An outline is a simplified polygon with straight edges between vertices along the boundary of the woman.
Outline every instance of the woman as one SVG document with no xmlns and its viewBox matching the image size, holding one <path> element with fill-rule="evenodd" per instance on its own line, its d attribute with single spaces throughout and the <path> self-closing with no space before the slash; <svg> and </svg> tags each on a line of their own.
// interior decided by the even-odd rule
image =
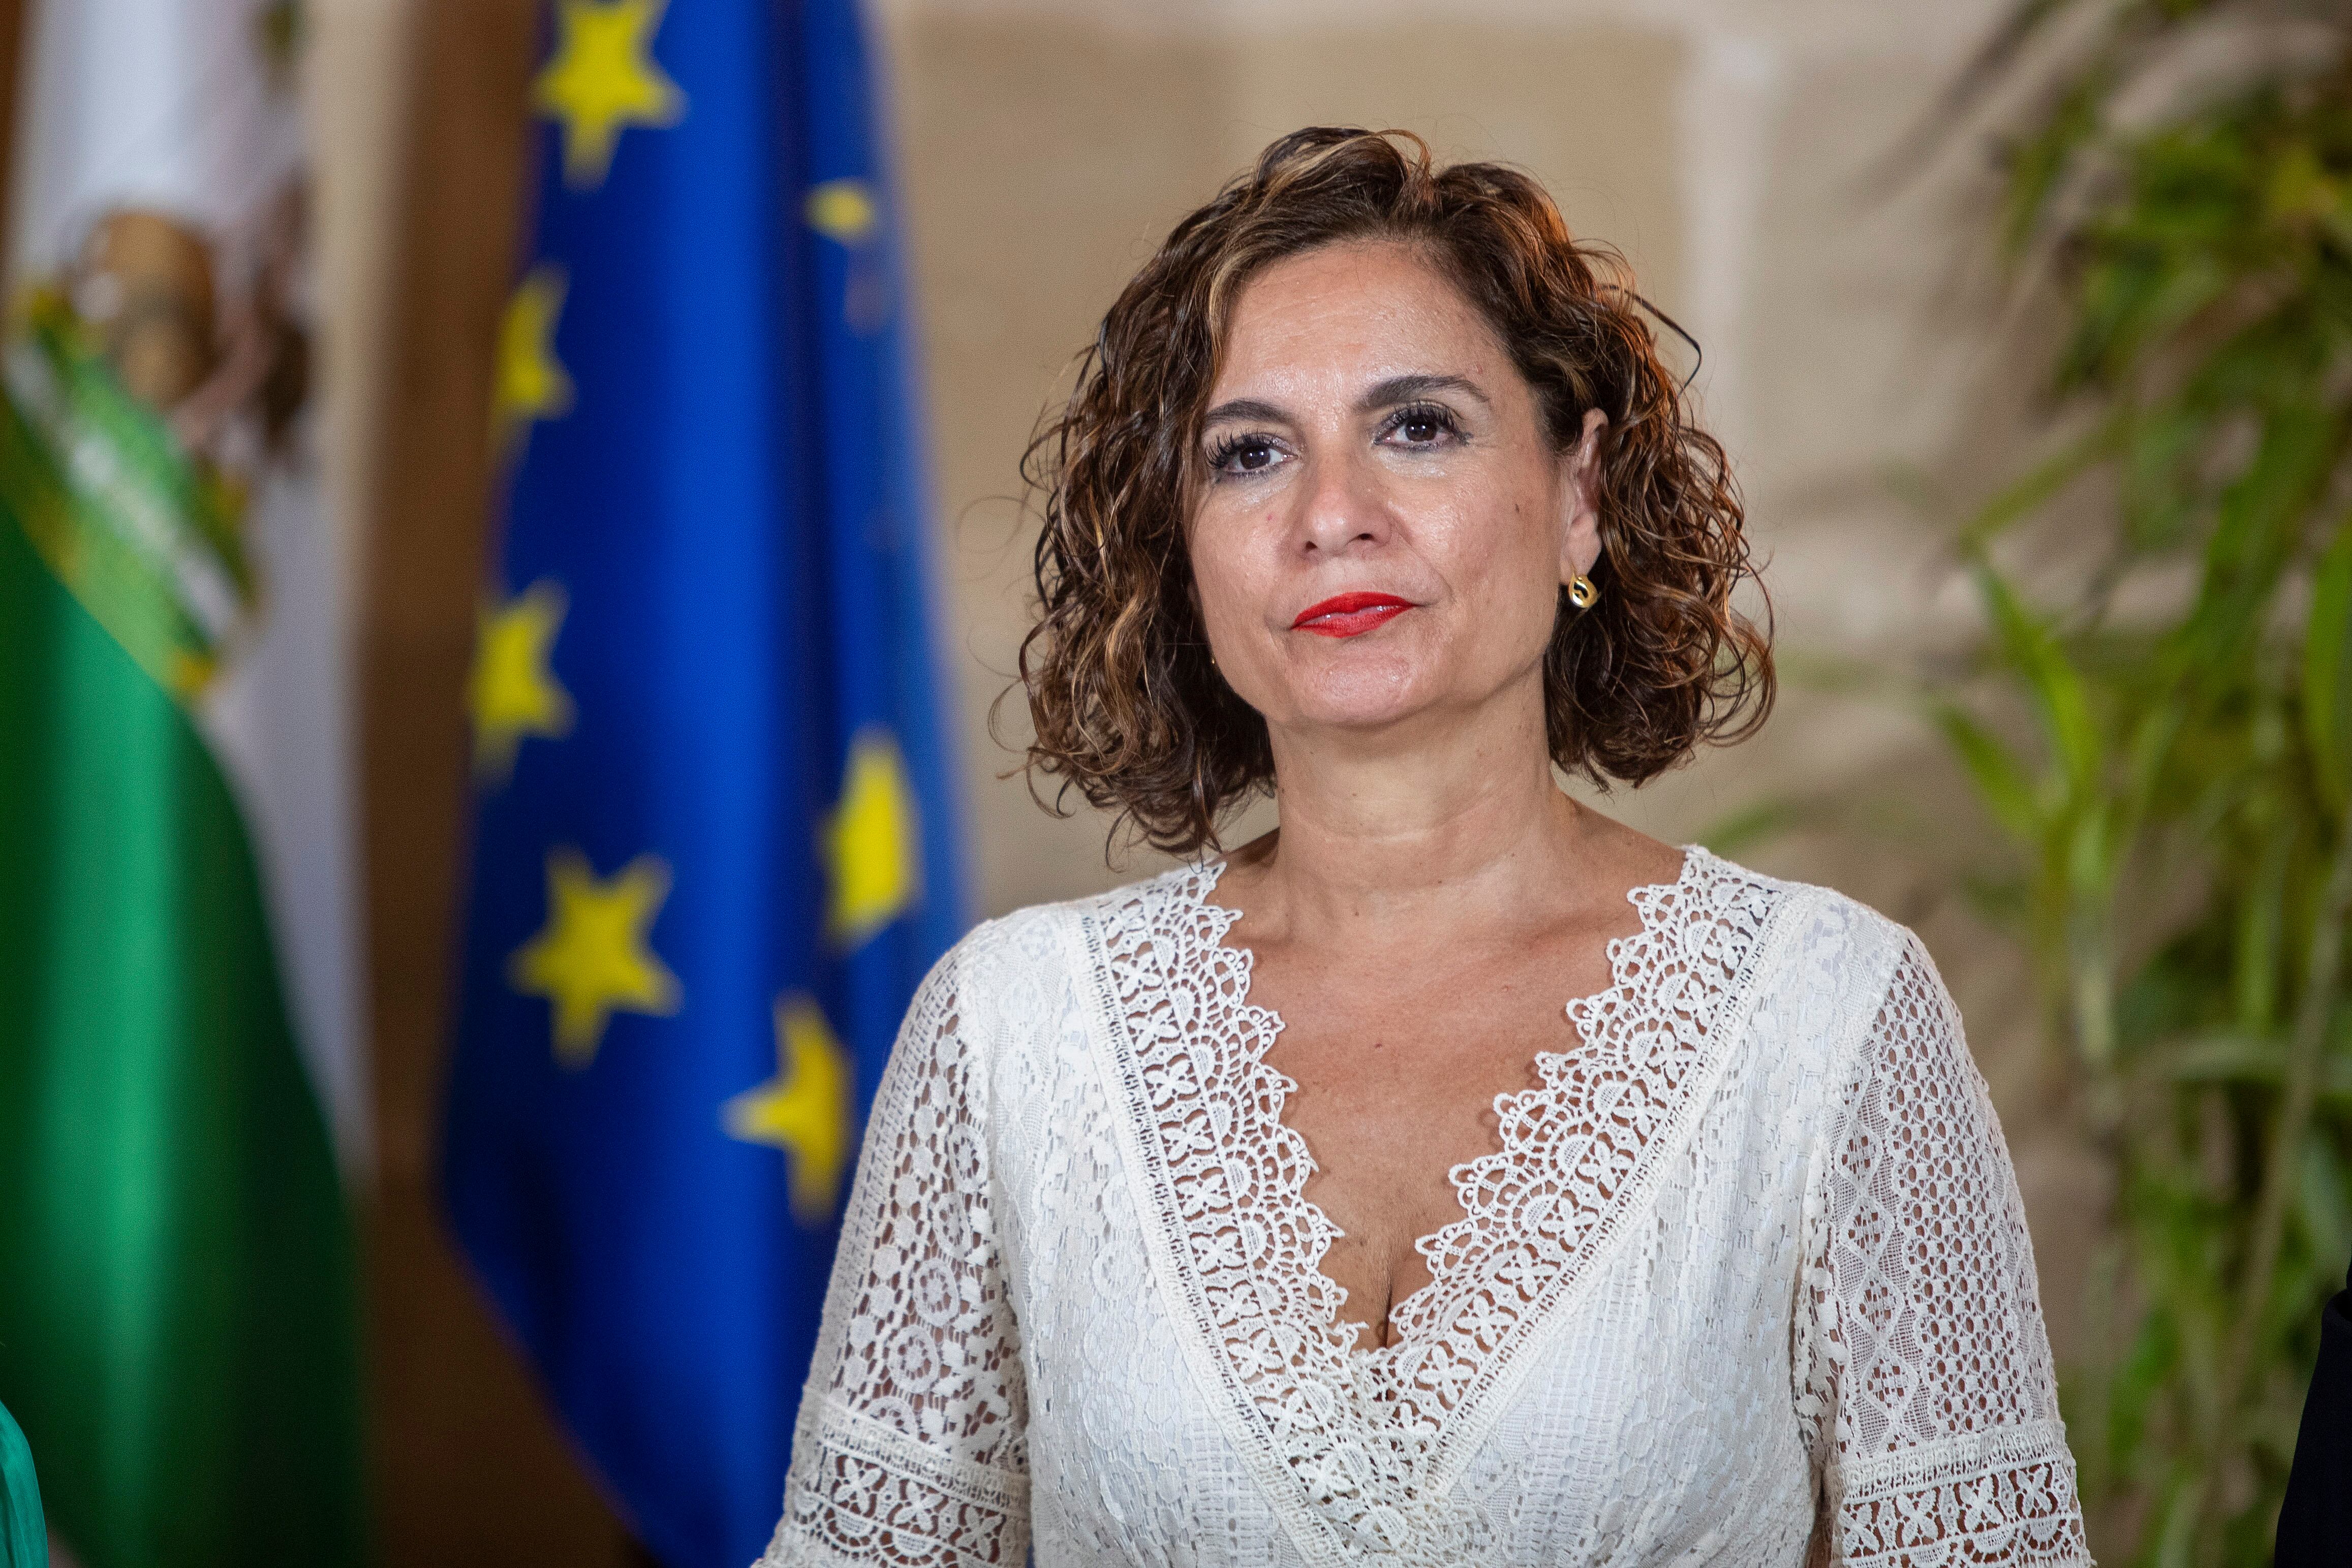
<svg viewBox="0 0 2352 1568">
<path fill-rule="evenodd" d="M 1524 176 L 1489 164 L 1436 170 L 1412 137 L 1313 129 L 1292 135 L 1177 229 L 1112 308 L 1070 404 L 1042 443 L 1041 615 L 1022 663 L 1038 738 L 1030 760 L 1182 855 L 1205 850 L 1228 808 L 1270 787 L 1281 828 L 1223 859 L 983 925 L 940 962 L 918 996 L 875 1105 L 800 1423 L 773 1563 L 1797 1563 L 2087 1562 L 2014 1176 L 1954 1007 L 1916 936 L 1846 898 L 1648 838 L 1570 800 L 1553 769 L 1636 784 L 1759 721 L 1771 694 L 1767 643 L 1729 604 L 1748 567 L 1738 505 L 1717 444 L 1692 426 L 1631 294 Z"/>
</svg>

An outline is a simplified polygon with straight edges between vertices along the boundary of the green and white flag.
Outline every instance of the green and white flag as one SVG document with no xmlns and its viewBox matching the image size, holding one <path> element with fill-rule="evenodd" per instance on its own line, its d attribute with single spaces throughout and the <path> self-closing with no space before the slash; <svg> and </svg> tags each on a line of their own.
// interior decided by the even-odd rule
<svg viewBox="0 0 2352 1568">
<path fill-rule="evenodd" d="M 365 1167 L 349 698 L 354 545 L 322 507 L 310 384 L 296 6 L 288 0 L 47 0 L 30 8 L 12 192 L 10 291 L 0 394 L 0 1395 L 29 1437 L 57 1539 L 86 1568 L 354 1563 L 362 1554 L 354 1246 L 344 1178 Z"/>
</svg>

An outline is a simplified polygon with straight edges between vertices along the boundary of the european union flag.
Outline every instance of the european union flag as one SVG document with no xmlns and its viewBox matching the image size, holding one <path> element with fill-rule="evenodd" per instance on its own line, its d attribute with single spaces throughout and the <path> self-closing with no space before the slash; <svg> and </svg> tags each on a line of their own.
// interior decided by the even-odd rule
<svg viewBox="0 0 2352 1568">
<path fill-rule="evenodd" d="M 921 469 L 908 389 L 906 302 L 857 16 L 849 0 L 556 0 L 532 99 L 541 124 L 535 238 L 499 334 L 495 432 L 509 483 L 503 543 L 483 602 L 471 691 L 478 794 L 461 1015 L 447 1107 L 445 1192 L 458 1237 L 580 1444 L 643 1541 L 671 1568 L 742 1568 L 772 1530 L 859 1125 L 912 988 L 962 926 L 948 768 L 927 631 Z"/>
</svg>

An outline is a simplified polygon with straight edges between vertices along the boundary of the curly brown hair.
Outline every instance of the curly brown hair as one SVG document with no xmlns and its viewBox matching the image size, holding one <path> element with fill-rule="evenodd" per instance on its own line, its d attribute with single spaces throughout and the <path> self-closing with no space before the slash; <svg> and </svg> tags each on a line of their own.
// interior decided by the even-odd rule
<svg viewBox="0 0 2352 1568">
<path fill-rule="evenodd" d="M 1563 600 L 1545 660 L 1548 743 L 1555 763 L 1606 789 L 1612 779 L 1636 786 L 1686 759 L 1701 742 L 1730 743 L 1753 732 L 1769 712 L 1774 688 L 1769 631 L 1731 608 L 1734 587 L 1753 575 L 1740 500 L 1719 444 L 1693 423 L 1680 386 L 1666 371 L 1622 257 L 1604 246 L 1576 242 L 1549 193 L 1518 170 L 1484 162 L 1434 167 L 1425 143 L 1409 132 L 1311 127 L 1284 137 L 1176 229 L 1118 298 L 1077 364 L 1076 390 L 1024 455 L 1023 476 L 1045 501 L 1034 559 L 1039 616 L 1023 643 L 1018 667 L 1035 729 L 1025 769 L 1060 777 L 1054 810 L 1074 786 L 1090 804 L 1119 813 L 1152 846 L 1184 856 L 1216 844 L 1219 820 L 1274 779 L 1266 726 L 1214 671 L 1192 591 L 1185 525 L 1197 490 L 1201 424 L 1232 306 L 1244 284 L 1274 261 L 1339 241 L 1395 240 L 1416 246 L 1484 314 L 1534 390 L 1551 440 L 1568 451 L 1591 408 L 1607 414 L 1599 481 L 1600 601 L 1580 614 Z"/>
</svg>

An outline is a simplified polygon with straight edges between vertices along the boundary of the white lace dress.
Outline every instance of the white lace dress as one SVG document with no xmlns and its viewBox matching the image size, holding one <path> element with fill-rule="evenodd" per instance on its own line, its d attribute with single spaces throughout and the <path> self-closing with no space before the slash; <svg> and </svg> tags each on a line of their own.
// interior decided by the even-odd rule
<svg viewBox="0 0 2352 1568">
<path fill-rule="evenodd" d="M 1263 1063 L 1281 1020 L 1248 1002 L 1250 955 L 1220 944 L 1236 914 L 1207 901 L 1221 867 L 1181 869 L 1102 896 L 1025 910 L 979 927 L 940 962 L 918 995 L 873 1108 L 768 1564 L 1159 1564 L 1517 1563 L 1789 1565 L 1817 1560 L 1929 1567 L 2087 1563 L 2028 1239 L 2008 1153 L 1949 996 L 1916 936 L 1834 891 L 1762 876 L 1692 847 L 1675 881 L 1633 891 L 1643 929 L 1611 945 L 1612 987 L 1567 1007 L 1582 1043 L 1537 1060 L 1540 1086 L 1500 1098 L 1501 1149 L 1452 1172 L 1465 1216 L 1422 1244 L 1433 1278 L 1397 1307 L 1392 1346 L 1361 1346 L 1318 1262 L 1335 1230 L 1303 1192 L 1311 1156 L 1280 1115 L 1292 1082 Z"/>
</svg>

